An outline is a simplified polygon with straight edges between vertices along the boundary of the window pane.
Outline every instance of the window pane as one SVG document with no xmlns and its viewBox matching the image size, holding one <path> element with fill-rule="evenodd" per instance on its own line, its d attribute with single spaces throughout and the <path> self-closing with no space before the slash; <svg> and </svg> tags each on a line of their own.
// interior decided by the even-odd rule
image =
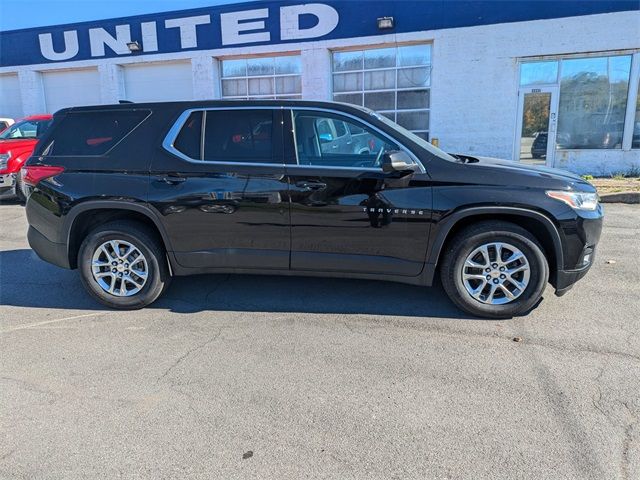
<svg viewBox="0 0 640 480">
<path fill-rule="evenodd" d="M 236 60 L 222 60 L 222 77 L 229 77 L 246 76 L 246 59 L 238 59 Z"/>
<path fill-rule="evenodd" d="M 336 136 L 337 138 L 342 137 L 347 134 L 347 130 L 344 122 L 340 121 L 333 121 L 336 131 Z"/>
<path fill-rule="evenodd" d="M 333 52 L 333 70 L 337 72 L 341 71 L 356 70 L 361 70 L 363 67 L 363 51 L 357 51 L 355 52 Z"/>
<path fill-rule="evenodd" d="M 396 48 L 386 48 L 384 49 L 380 49 L 364 50 L 364 68 L 369 69 L 391 67 L 396 67 Z"/>
<path fill-rule="evenodd" d="M 334 75 L 334 92 L 354 91 L 358 91 L 362 90 L 362 81 L 363 73 L 347 73 L 345 74 L 340 74 Z"/>
<path fill-rule="evenodd" d="M 396 113 L 394 112 L 378 112 L 382 115 L 386 117 L 395 122 L 396 120 Z"/>
<path fill-rule="evenodd" d="M 174 143 L 175 148 L 187 156 L 193 159 L 201 160 L 201 140 L 202 120 L 203 112 L 193 112 L 187 120 L 181 130 Z"/>
<path fill-rule="evenodd" d="M 420 67 L 418 68 L 399 69 L 398 74 L 398 88 L 403 88 L 430 86 L 430 67 Z"/>
<path fill-rule="evenodd" d="M 59 125 L 52 143 L 49 149 L 49 155 L 97 156 L 105 154 L 148 117 L 151 113 L 146 110 L 119 110 L 112 111 L 68 113 Z"/>
<path fill-rule="evenodd" d="M 633 131 L 632 144 L 632 148 L 640 148 L 640 81 L 639 79 L 638 92 L 636 102 L 636 107 L 634 127 Z"/>
<path fill-rule="evenodd" d="M 222 91 L 223 96 L 247 96 L 247 81 L 248 80 L 244 79 L 232 80 L 222 80 Z"/>
<path fill-rule="evenodd" d="M 269 77 L 270 78 L 250 78 L 248 82 L 249 82 L 249 95 L 273 95 L 274 91 L 273 84 L 273 78 Z"/>
<path fill-rule="evenodd" d="M 365 90 L 395 89 L 396 77 L 396 69 L 392 70 L 388 70 L 368 72 L 364 72 L 364 80 Z"/>
<path fill-rule="evenodd" d="M 406 66 L 429 65 L 431 64 L 431 49 L 430 45 L 413 45 L 411 46 L 404 46 L 398 47 L 398 66 Z"/>
<path fill-rule="evenodd" d="M 204 155 L 205 160 L 216 161 L 239 161 L 256 163 L 272 163 L 272 112 L 268 110 L 229 110 L 227 111 L 210 111 L 206 112 Z"/>
<path fill-rule="evenodd" d="M 50 120 L 42 120 L 40 121 L 24 121 L 16 123 L 2 132 L 0 135 L 0 139 L 29 138 L 40 138 L 48 128 L 52 121 Z"/>
<path fill-rule="evenodd" d="M 348 103 L 363 106 L 363 95 L 359 93 L 354 94 L 338 94 L 334 95 L 334 101 Z"/>
<path fill-rule="evenodd" d="M 398 91 L 397 95 L 398 109 L 412 109 L 429 108 L 430 98 L 430 94 L 429 90 L 409 90 L 407 91 Z"/>
<path fill-rule="evenodd" d="M 427 130 L 429 127 L 429 111 L 418 111 L 416 112 L 397 112 L 397 123 L 409 130 Z"/>
<path fill-rule="evenodd" d="M 268 58 L 255 58 L 247 59 L 247 73 L 249 76 L 270 75 L 274 75 L 274 60 L 273 56 Z"/>
<path fill-rule="evenodd" d="M 392 92 L 385 92 L 365 93 L 364 98 L 365 103 L 364 104 L 365 107 L 370 108 L 374 110 L 390 110 L 395 109 L 395 92 L 391 91 Z"/>
<path fill-rule="evenodd" d="M 520 83 L 521 85 L 544 84 L 552 84 L 557 82 L 558 72 L 558 61 L 546 61 L 544 62 L 537 62 L 525 63 L 521 65 L 521 74 Z"/>
<path fill-rule="evenodd" d="M 276 77 L 275 79 L 276 93 L 280 94 L 299 93 L 301 92 L 301 76 L 288 76 L 286 77 Z"/>
<path fill-rule="evenodd" d="M 343 167 L 370 168 L 380 168 L 375 162 L 380 152 L 398 149 L 398 146 L 387 141 L 372 131 L 365 125 L 347 118 L 331 114 L 321 114 L 308 111 L 296 111 L 295 116 L 295 130 L 299 165 L 317 165 Z"/>
<path fill-rule="evenodd" d="M 557 144 L 559 148 L 574 149 L 621 148 L 631 62 L 631 56 L 618 56 L 562 60 L 562 67 L 557 136 Z"/>
<path fill-rule="evenodd" d="M 275 74 L 292 74 L 301 73 L 301 60 L 300 56 L 285 56 L 281 57 L 275 57 Z"/>
</svg>

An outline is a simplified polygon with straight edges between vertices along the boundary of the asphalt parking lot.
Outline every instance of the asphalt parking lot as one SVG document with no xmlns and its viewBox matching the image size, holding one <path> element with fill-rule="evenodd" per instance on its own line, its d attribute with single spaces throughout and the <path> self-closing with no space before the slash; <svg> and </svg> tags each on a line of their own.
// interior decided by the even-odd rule
<svg viewBox="0 0 640 480">
<path fill-rule="evenodd" d="M 595 267 L 573 291 L 559 299 L 548 288 L 543 302 L 529 316 L 503 321 L 479 320 L 460 313 L 449 303 L 440 287 L 429 289 L 380 282 L 243 276 L 205 276 L 176 279 L 165 298 L 143 311 L 117 312 L 104 309 L 85 294 L 77 274 L 42 263 L 27 246 L 25 213 L 20 205 L 0 203 L 0 479 L 202 478 L 313 479 L 640 479 L 640 206 L 607 204 L 605 228 Z"/>
</svg>

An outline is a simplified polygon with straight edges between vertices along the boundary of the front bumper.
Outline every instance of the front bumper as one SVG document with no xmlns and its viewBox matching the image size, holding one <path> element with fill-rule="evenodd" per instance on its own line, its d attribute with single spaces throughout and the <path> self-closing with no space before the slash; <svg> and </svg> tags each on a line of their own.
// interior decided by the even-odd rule
<svg viewBox="0 0 640 480">
<path fill-rule="evenodd" d="M 15 196 L 16 180 L 16 173 L 9 173 L 7 174 L 0 174 L 0 198 L 7 198 Z"/>
<path fill-rule="evenodd" d="M 594 253 L 592 255 L 590 263 L 580 269 L 572 270 L 558 270 L 556 278 L 556 287 L 555 296 L 562 296 L 568 292 L 574 285 L 577 282 L 587 274 L 593 264 Z"/>
<path fill-rule="evenodd" d="M 580 212 L 575 221 L 566 222 L 563 229 L 564 237 L 564 266 L 556 271 L 554 284 L 556 296 L 561 296 L 571 289 L 573 285 L 587 274 L 594 262 L 596 254 L 596 247 L 601 235 L 604 216 L 603 208 L 600 204 L 594 212 Z"/>
</svg>

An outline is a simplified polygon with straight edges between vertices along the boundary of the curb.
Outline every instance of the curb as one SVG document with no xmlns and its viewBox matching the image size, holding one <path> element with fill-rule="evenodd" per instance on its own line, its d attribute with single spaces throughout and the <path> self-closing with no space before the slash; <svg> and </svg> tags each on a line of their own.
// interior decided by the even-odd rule
<svg viewBox="0 0 640 480">
<path fill-rule="evenodd" d="M 640 204 L 640 192 L 620 192 L 616 193 L 603 194 L 599 196 L 602 203 L 613 203 L 636 204 Z"/>
</svg>

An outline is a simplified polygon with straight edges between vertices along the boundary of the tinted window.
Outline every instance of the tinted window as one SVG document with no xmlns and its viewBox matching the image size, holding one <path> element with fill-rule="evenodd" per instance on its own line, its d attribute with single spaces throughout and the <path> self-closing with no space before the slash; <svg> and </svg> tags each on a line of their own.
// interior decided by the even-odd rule
<svg viewBox="0 0 640 480">
<path fill-rule="evenodd" d="M 150 112 L 146 110 L 119 110 L 114 111 L 80 112 L 67 114 L 61 121 L 56 129 L 52 140 L 45 151 L 48 155 L 59 156 L 91 156 L 102 155 L 106 153 L 149 116 Z"/>
<path fill-rule="evenodd" d="M 222 111 L 214 110 L 206 112 L 205 126 L 204 159 L 208 161 L 231 161 L 261 163 L 272 163 L 272 110 L 232 110 Z"/>
<path fill-rule="evenodd" d="M 51 120 L 36 120 L 34 121 L 24 121 L 14 124 L 9 128 L 3 131 L 0 135 L 0 139 L 10 139 L 33 138 L 38 138 L 42 136 L 51 123 Z"/>
<path fill-rule="evenodd" d="M 347 129 L 346 131 L 345 123 L 340 121 L 336 121 L 338 122 L 334 122 L 334 123 L 336 130 L 336 135 L 337 137 L 341 137 L 347 134 Z"/>
<path fill-rule="evenodd" d="M 201 153 L 201 144 L 202 124 L 203 112 L 199 111 L 191 114 L 183 126 L 174 143 L 174 148 L 191 158 L 200 160 L 202 158 Z"/>
<path fill-rule="evenodd" d="M 337 115 L 304 111 L 296 111 L 294 114 L 296 142 L 298 155 L 298 161 L 300 165 L 311 165 L 366 168 L 380 168 L 383 152 L 400 149 L 395 143 L 390 142 L 364 124 Z M 330 123 L 335 126 L 342 125 L 341 131 L 346 133 L 346 128 L 353 133 L 351 139 L 347 140 L 339 137 L 335 138 L 324 131 L 324 125 Z"/>
</svg>

